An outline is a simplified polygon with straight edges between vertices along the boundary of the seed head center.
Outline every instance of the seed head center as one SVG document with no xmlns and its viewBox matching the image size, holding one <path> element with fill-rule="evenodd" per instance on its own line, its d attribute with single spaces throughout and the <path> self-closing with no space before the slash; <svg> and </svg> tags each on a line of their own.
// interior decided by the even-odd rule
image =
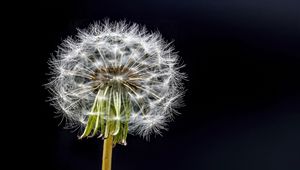
<svg viewBox="0 0 300 170">
<path fill-rule="evenodd" d="M 106 68 L 99 68 L 94 76 L 96 81 L 96 84 L 94 85 L 98 86 L 98 83 L 101 83 L 103 88 L 106 85 L 110 86 L 113 85 L 122 85 L 118 87 L 124 87 L 126 90 L 127 88 L 130 90 L 135 90 L 137 85 L 138 85 L 137 79 L 141 76 L 128 68 L 124 67 L 110 67 Z"/>
</svg>

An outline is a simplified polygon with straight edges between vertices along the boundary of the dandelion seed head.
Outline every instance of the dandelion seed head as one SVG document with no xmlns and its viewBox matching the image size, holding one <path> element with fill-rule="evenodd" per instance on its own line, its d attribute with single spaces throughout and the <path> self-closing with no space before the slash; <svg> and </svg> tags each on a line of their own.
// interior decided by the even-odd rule
<svg viewBox="0 0 300 170">
<path fill-rule="evenodd" d="M 62 44 L 50 63 L 54 75 L 49 84 L 49 88 L 52 93 L 54 104 L 61 113 L 68 119 L 67 123 L 74 124 L 79 124 L 84 127 L 87 124 L 88 116 L 95 115 L 104 116 L 103 120 L 125 121 L 126 117 L 121 110 L 119 115 L 109 117 L 107 111 L 97 111 L 95 112 L 91 110 L 96 99 L 105 102 L 115 102 L 114 107 L 126 108 L 122 104 L 118 104 L 117 99 L 122 103 L 125 95 L 128 97 L 130 104 L 130 114 L 128 120 L 128 125 L 129 133 L 138 135 L 147 138 L 152 134 L 160 134 L 162 130 L 166 130 L 166 123 L 171 120 L 172 116 L 180 105 L 180 100 L 183 94 L 182 80 L 186 75 L 178 71 L 182 66 L 179 61 L 179 57 L 170 44 L 164 41 L 159 33 L 148 32 L 145 27 L 142 27 L 134 23 L 105 21 L 92 24 L 88 29 L 80 30 L 75 38 L 68 37 Z M 112 94 L 111 90 L 107 90 L 108 88 L 116 91 Z M 119 109 L 115 109 L 115 115 Z M 116 97 L 121 96 L 122 100 Z M 102 93 L 97 92 L 101 89 Z"/>
</svg>

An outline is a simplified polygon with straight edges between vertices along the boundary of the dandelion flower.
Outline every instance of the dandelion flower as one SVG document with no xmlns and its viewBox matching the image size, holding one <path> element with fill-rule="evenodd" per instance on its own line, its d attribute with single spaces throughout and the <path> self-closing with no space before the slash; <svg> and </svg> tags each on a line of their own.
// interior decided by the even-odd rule
<svg viewBox="0 0 300 170">
<path fill-rule="evenodd" d="M 71 128 L 78 127 L 82 130 L 79 138 L 96 136 L 108 139 L 114 144 L 126 144 L 127 133 L 141 136 L 148 139 L 151 134 L 161 134 L 162 130 L 166 129 L 167 122 L 171 121 L 175 112 L 177 107 L 181 105 L 181 99 L 184 90 L 180 81 L 186 76 L 178 70 L 183 66 L 180 63 L 179 57 L 170 44 L 164 41 L 159 33 L 148 32 L 145 28 L 134 23 L 105 21 L 90 25 L 87 29 L 79 31 L 76 37 L 68 37 L 62 44 L 56 54 L 50 62 L 52 70 L 53 76 L 48 86 L 52 93 L 53 103 L 66 121 L 66 126 Z"/>
</svg>

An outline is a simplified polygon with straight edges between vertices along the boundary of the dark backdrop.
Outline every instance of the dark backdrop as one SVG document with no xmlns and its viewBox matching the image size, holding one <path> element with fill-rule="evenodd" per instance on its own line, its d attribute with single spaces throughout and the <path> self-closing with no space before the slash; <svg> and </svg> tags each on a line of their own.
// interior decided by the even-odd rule
<svg viewBox="0 0 300 170">
<path fill-rule="evenodd" d="M 67 36 L 76 34 L 76 28 L 84 28 L 93 22 L 107 18 L 114 20 L 126 20 L 146 25 L 149 30 L 154 31 L 159 30 L 167 41 L 172 41 L 187 67 L 181 69 L 189 75 L 184 87 L 188 90 L 184 99 L 186 106 L 180 109 L 181 114 L 169 126 L 169 131 L 163 133 L 163 137 L 152 137 L 150 142 L 134 136 L 128 136 L 128 146 L 116 146 L 113 155 L 113 170 L 256 170 L 300 170 L 300 84 L 298 80 L 300 71 L 300 0 L 224 0 L 164 0 L 108 1 L 93 0 L 79 1 L 46 0 L 33 3 L 27 12 L 31 13 L 27 24 L 21 25 L 30 29 L 31 33 L 29 38 L 32 42 L 24 53 L 27 57 L 19 55 L 26 63 L 26 74 L 31 75 L 24 86 L 28 87 L 22 92 L 29 96 L 21 101 L 26 104 L 24 111 L 28 119 L 20 130 L 28 135 L 20 140 L 22 146 L 26 151 L 21 159 L 32 168 L 59 170 L 99 170 L 101 166 L 102 141 L 98 139 L 77 140 L 77 134 L 58 126 L 60 120 L 54 118 L 55 109 L 45 102 L 49 95 L 42 85 L 47 83 L 49 77 L 45 74 L 49 72 L 47 62 L 58 46 Z"/>
</svg>

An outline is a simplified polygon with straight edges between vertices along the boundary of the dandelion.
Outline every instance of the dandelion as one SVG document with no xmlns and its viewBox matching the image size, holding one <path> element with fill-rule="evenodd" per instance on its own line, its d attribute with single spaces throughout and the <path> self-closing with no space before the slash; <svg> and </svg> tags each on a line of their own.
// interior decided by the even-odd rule
<svg viewBox="0 0 300 170">
<path fill-rule="evenodd" d="M 104 138 L 103 162 L 102 169 L 109 170 L 111 166 L 111 160 L 112 146 L 118 144 L 126 145 L 127 134 L 138 135 L 148 139 L 151 134 L 161 134 L 161 131 L 166 129 L 167 122 L 171 121 L 177 109 L 181 104 L 180 100 L 184 91 L 181 80 L 186 76 L 178 71 L 182 66 L 180 63 L 179 57 L 170 44 L 165 42 L 159 33 L 150 33 L 145 28 L 133 23 L 105 21 L 93 24 L 84 30 L 79 30 L 78 34 L 75 38 L 69 37 L 62 44 L 56 54 L 50 62 L 53 76 L 48 86 L 52 94 L 52 103 L 66 120 L 66 127 L 81 129 L 79 138 L 98 136 Z"/>
</svg>

